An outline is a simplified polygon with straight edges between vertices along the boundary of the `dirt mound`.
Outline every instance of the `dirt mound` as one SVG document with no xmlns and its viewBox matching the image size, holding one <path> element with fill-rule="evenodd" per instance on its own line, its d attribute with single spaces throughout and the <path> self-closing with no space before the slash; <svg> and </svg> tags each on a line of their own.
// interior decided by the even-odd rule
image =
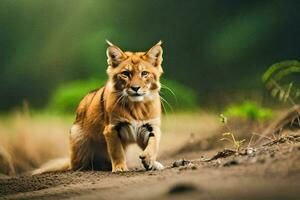
<svg viewBox="0 0 300 200">
<path fill-rule="evenodd" d="M 263 132 L 263 126 L 261 125 L 259 126 L 258 122 L 243 119 L 239 118 L 232 118 L 228 123 L 227 127 L 222 126 L 207 137 L 205 138 L 200 138 L 200 139 L 195 137 L 195 134 L 191 134 L 189 140 L 185 143 L 179 148 L 171 154 L 172 156 L 177 155 L 193 152 L 206 151 L 214 149 L 219 149 L 229 145 L 225 142 L 220 140 L 222 138 L 222 134 L 229 131 L 228 126 L 232 132 L 237 139 L 240 138 L 245 139 L 249 142 L 254 135 L 256 138 L 260 138 L 259 134 L 255 135 L 252 134 L 256 133 L 260 133 Z M 268 123 L 267 121 L 266 124 Z"/>
<path fill-rule="evenodd" d="M 264 135 L 271 135 L 269 134 L 275 135 L 279 135 L 285 131 L 287 130 L 290 131 L 296 131 L 300 129 L 300 106 L 294 106 L 292 109 L 287 112 L 281 117 L 276 120 L 264 131 Z"/>
</svg>

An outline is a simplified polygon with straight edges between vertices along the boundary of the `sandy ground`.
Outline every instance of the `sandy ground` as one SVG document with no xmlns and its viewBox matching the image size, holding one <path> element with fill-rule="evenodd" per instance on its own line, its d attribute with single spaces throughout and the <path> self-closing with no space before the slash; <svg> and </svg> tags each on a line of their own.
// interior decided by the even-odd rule
<svg viewBox="0 0 300 200">
<path fill-rule="evenodd" d="M 279 137 L 267 145 L 261 145 L 271 141 L 264 141 L 250 148 L 246 148 L 238 152 L 224 151 L 223 147 L 204 148 L 199 146 L 198 139 L 191 140 L 189 134 L 179 134 L 175 137 L 171 134 L 166 134 L 162 142 L 161 155 L 159 159 L 167 168 L 162 171 L 144 171 L 137 158 L 138 150 L 134 148 L 129 151 L 130 172 L 115 174 L 97 171 L 77 172 L 51 173 L 33 176 L 25 175 L 13 177 L 0 177 L 0 199 L 106 199 L 213 199 L 251 199 L 255 200 L 282 199 L 300 199 L 300 138 L 298 133 L 292 133 Z M 220 158 L 213 157 L 221 154 Z M 205 132 L 205 128 L 199 128 Z M 208 161 L 208 158 L 216 158 Z"/>
</svg>

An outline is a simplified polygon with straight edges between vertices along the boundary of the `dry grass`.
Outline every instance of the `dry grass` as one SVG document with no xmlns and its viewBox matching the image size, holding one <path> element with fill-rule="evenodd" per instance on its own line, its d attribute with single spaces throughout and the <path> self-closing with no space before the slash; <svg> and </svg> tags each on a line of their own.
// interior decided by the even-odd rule
<svg viewBox="0 0 300 200">
<path fill-rule="evenodd" d="M 20 112 L 15 112 L 15 113 L 5 116 L 0 117 L 0 145 L 3 150 L 0 156 L 5 157 L 15 169 L 17 173 L 25 172 L 34 169 L 50 159 L 64 157 L 68 155 L 68 137 L 69 129 L 72 123 L 72 117 L 61 116 L 45 114 L 28 114 Z M 161 145 L 161 153 L 172 150 L 179 147 L 185 141 L 189 141 L 191 133 L 196 138 L 203 138 L 218 128 L 218 119 L 215 115 L 204 113 L 178 113 L 176 114 L 168 114 L 167 116 L 163 116 L 162 124 L 163 134 Z M 138 162 L 136 154 L 138 150 L 133 147 L 132 148 L 136 150 L 132 150 L 136 163 Z"/>
<path fill-rule="evenodd" d="M 29 115 L 18 112 L 5 117 L 1 117 L 0 126 L 0 144 L 11 157 L 11 160 L 15 168 L 17 173 L 28 171 L 38 166 L 48 160 L 57 157 L 66 156 L 68 152 L 68 132 L 71 122 L 71 121 L 62 117 L 42 115 Z"/>
</svg>

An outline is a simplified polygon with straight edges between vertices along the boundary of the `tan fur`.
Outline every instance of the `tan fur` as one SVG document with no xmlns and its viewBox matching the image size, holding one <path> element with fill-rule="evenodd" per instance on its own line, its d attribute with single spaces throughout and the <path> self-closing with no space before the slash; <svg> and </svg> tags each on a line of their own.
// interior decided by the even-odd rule
<svg viewBox="0 0 300 200">
<path fill-rule="evenodd" d="M 146 169 L 163 169 L 162 165 L 156 161 L 160 137 L 160 126 L 161 104 L 159 95 L 160 85 L 159 79 L 163 71 L 161 66 L 162 60 L 162 53 L 161 42 L 158 43 L 147 52 L 123 52 L 120 48 L 109 42 L 109 46 L 107 50 L 108 64 L 107 72 L 108 76 L 108 80 L 105 86 L 88 94 L 83 98 L 78 107 L 76 119 L 70 131 L 70 170 L 84 170 L 91 169 L 119 171 L 124 171 L 128 170 L 125 156 L 126 147 L 131 143 L 137 143 L 143 150 L 140 156 L 141 161 Z M 139 89 L 135 92 L 134 87 Z M 64 165 L 61 169 L 65 169 Z"/>
<path fill-rule="evenodd" d="M 55 171 L 65 171 L 70 170 L 70 162 L 69 158 L 61 158 L 63 159 L 58 159 L 52 160 L 48 162 L 41 166 L 41 168 L 37 169 L 32 172 L 32 175 L 41 174 L 46 172 Z"/>
</svg>

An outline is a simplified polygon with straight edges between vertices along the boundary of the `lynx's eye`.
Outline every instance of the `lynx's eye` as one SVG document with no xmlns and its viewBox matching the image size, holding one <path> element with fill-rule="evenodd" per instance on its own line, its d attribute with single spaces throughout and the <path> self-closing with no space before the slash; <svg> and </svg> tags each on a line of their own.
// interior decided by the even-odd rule
<svg viewBox="0 0 300 200">
<path fill-rule="evenodd" d="M 150 73 L 146 71 L 142 71 L 141 75 L 144 77 L 148 75 Z"/>
<path fill-rule="evenodd" d="M 129 78 L 130 76 L 130 72 L 128 71 L 125 71 L 121 72 L 121 75 L 124 77 Z"/>
</svg>

